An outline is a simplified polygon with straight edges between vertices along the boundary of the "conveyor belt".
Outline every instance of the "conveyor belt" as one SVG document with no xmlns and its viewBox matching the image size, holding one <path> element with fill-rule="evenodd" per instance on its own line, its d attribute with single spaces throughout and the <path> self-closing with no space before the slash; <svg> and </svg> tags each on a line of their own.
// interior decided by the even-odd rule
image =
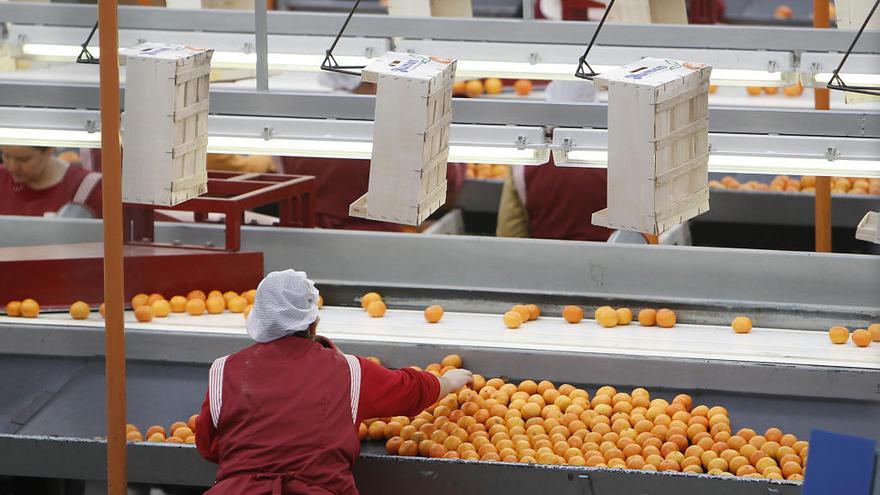
<svg viewBox="0 0 880 495">
<path fill-rule="evenodd" d="M 516 330 L 506 329 L 500 315 L 461 313 L 446 313 L 439 324 L 427 324 L 419 311 L 391 310 L 382 318 L 371 318 L 361 309 L 338 307 L 325 307 L 321 312 L 320 333 L 334 339 L 368 342 L 388 342 L 447 346 L 451 348 L 477 347 L 481 348 L 620 355 L 750 362 L 771 364 L 823 366 L 880 370 L 880 345 L 858 348 L 851 344 L 836 346 L 821 332 L 764 328 L 754 328 L 749 335 L 736 334 L 728 327 L 679 324 L 670 330 L 657 327 L 641 327 L 636 323 L 606 330 L 591 319 L 574 326 L 558 318 L 543 317 Z M 245 335 L 243 315 L 228 313 L 198 316 L 176 314 L 148 323 L 135 322 L 132 312 L 128 312 L 126 317 L 128 329 Z M 94 314 L 87 320 L 72 320 L 67 314 L 46 314 L 37 319 L 0 317 L 0 323 L 36 325 L 55 324 L 96 327 L 103 326 L 100 316 Z"/>
</svg>

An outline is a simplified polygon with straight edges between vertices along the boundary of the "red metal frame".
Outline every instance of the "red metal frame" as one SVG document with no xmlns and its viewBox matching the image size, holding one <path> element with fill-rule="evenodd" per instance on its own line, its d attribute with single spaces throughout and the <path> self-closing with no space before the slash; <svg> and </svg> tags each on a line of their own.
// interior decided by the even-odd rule
<svg viewBox="0 0 880 495">
<path fill-rule="evenodd" d="M 315 208 L 316 183 L 313 176 L 208 171 L 208 192 L 205 196 L 194 198 L 173 207 L 145 204 L 125 203 L 125 243 L 133 244 L 161 245 L 154 242 L 154 210 L 159 209 L 194 212 L 195 222 L 206 222 L 209 213 L 225 213 L 225 248 L 197 246 L 198 249 L 237 251 L 241 248 L 241 229 L 245 210 L 275 203 L 279 204 L 279 226 L 312 228 L 316 225 Z M 173 245 L 175 247 L 197 247 Z"/>
</svg>

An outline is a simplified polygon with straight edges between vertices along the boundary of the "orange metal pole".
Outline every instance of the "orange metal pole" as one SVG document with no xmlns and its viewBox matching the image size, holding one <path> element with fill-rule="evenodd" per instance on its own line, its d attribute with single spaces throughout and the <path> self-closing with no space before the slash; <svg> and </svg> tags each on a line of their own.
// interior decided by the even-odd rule
<svg viewBox="0 0 880 495">
<path fill-rule="evenodd" d="M 815 252 L 831 252 L 832 248 L 831 203 L 831 189 L 829 176 L 817 176 L 816 180 L 815 201 Z M 813 0 L 813 26 L 817 28 L 828 28 L 830 15 L 829 0 Z M 816 110 L 830 110 L 830 93 L 828 89 L 822 88 L 814 88 L 814 106 Z"/>
<path fill-rule="evenodd" d="M 104 295 L 106 308 L 105 325 L 105 353 L 107 436 L 107 470 L 109 495 L 125 495 L 127 491 L 126 446 L 126 390 L 124 325 L 123 234 L 120 127 L 120 94 L 118 52 L 118 0 L 98 0 L 98 16 L 100 39 L 100 99 L 102 142 L 102 175 L 104 254 Z"/>
</svg>

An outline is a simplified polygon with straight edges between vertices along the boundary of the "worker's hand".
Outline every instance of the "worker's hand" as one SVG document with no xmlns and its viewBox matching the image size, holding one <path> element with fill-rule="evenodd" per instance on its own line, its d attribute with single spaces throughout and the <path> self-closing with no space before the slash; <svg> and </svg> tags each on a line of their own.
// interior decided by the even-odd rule
<svg viewBox="0 0 880 495">
<path fill-rule="evenodd" d="M 440 392 L 439 397 L 442 398 L 451 392 L 455 392 L 468 385 L 473 384 L 473 375 L 471 371 L 464 369 L 455 369 L 447 371 L 443 376 L 438 378 L 440 385 Z"/>
</svg>

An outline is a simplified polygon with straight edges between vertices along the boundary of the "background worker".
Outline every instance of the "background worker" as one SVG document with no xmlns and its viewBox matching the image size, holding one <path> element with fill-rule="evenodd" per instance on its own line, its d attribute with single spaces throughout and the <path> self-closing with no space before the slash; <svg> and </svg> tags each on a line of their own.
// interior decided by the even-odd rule
<svg viewBox="0 0 880 495">
<path fill-rule="evenodd" d="M 15 215 L 40 216 L 56 212 L 70 203 L 81 205 L 94 217 L 100 217 L 102 213 L 101 200 L 101 174 L 88 171 L 78 165 L 68 163 L 53 156 L 54 148 L 25 146 L 0 146 L 2 161 L 0 168 L 0 215 Z"/>
<path fill-rule="evenodd" d="M 359 453 L 358 425 L 365 419 L 400 415 L 413 416 L 452 392 L 473 382 L 472 374 L 466 370 L 451 370 L 441 377 L 411 369 L 389 370 L 366 359 L 340 353 L 328 339 L 316 335 L 318 320 L 318 292 L 305 273 L 288 270 L 268 274 L 258 287 L 253 308 L 247 319 L 247 332 L 258 343 L 236 353 L 217 359 L 211 367 L 208 392 L 196 424 L 196 443 L 199 451 L 206 459 L 219 464 L 217 480 L 207 494 L 357 494 L 351 468 Z"/>
<path fill-rule="evenodd" d="M 496 235 L 500 237 L 526 237 L 548 239 L 593 241 L 606 241 L 613 231 L 609 229 L 592 225 L 591 218 L 594 212 L 604 209 L 607 203 L 607 169 L 601 168 L 557 167 L 551 157 L 549 163 L 539 166 L 513 166 L 504 182 L 499 208 Z M 596 94 L 591 83 L 579 81 L 552 81 L 547 87 L 545 98 L 551 102 L 592 102 Z"/>
</svg>

